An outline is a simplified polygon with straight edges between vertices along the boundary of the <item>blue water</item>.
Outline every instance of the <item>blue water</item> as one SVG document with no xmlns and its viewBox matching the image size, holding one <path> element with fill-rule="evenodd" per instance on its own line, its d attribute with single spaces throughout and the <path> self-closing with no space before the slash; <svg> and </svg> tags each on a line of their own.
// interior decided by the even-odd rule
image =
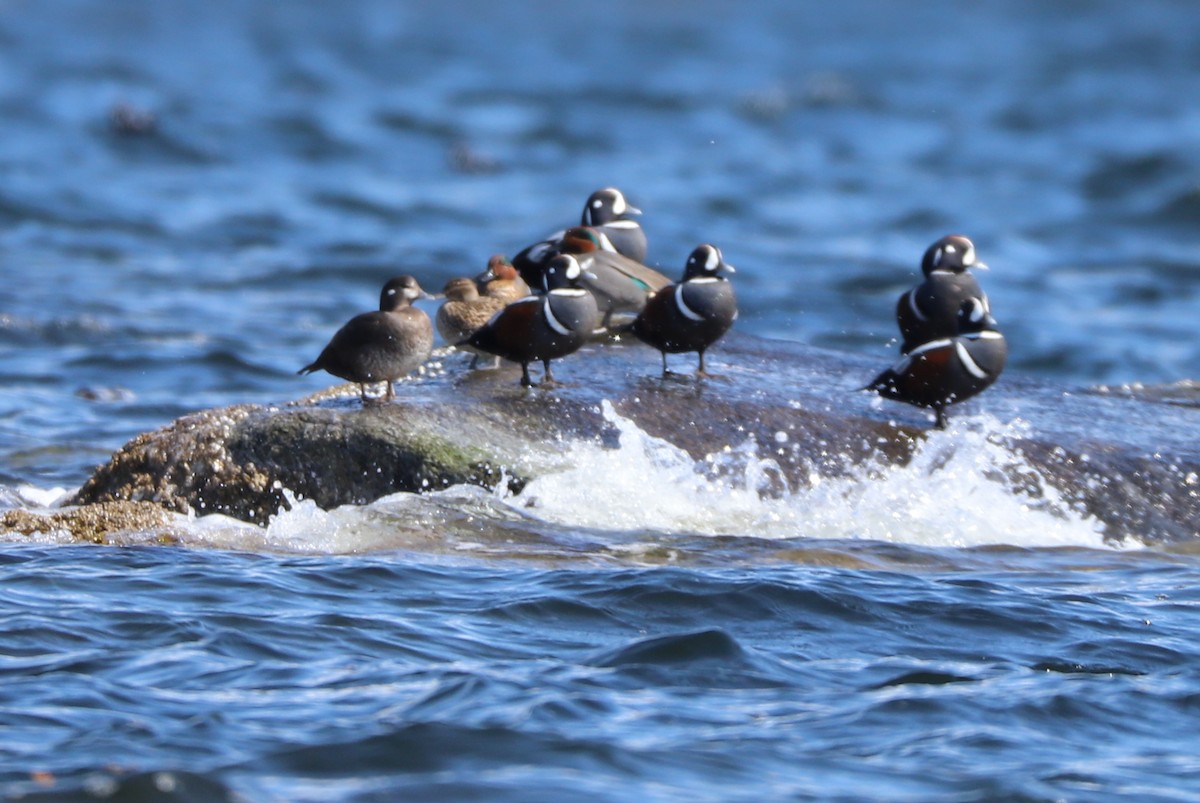
<svg viewBox="0 0 1200 803">
<path fill-rule="evenodd" d="M 949 231 L 969 234 L 992 271 L 980 276 L 1012 352 L 1004 383 L 1193 387 L 1200 343 L 1190 328 L 1200 294 L 1200 41 L 1192 2 L 828 4 L 631 1 L 605 5 L 445 3 L 48 2 L 9 0 L 0 18 L 0 507 L 44 508 L 131 438 L 199 408 L 291 399 L 322 387 L 328 378 L 294 376 L 345 318 L 372 306 L 385 279 L 409 271 L 432 290 L 573 220 L 591 190 L 617 184 L 644 213 L 651 262 L 674 275 L 697 242 L 715 242 L 738 269 L 739 331 L 890 361 L 897 352 L 892 308 L 930 242 Z M 1036 506 L 987 478 L 1020 463 L 1003 438 L 1028 426 L 988 410 L 987 396 L 913 462 L 766 500 L 754 493 L 763 455 L 746 455 L 746 482 L 711 486 L 691 462 L 625 428 L 620 450 L 567 446 L 568 470 L 514 499 L 460 490 L 326 513 L 300 505 L 265 528 L 181 516 L 166 533 L 125 533 L 108 546 L 75 546 L 63 535 L 0 534 L 0 796 L 56 799 L 327 800 L 1195 799 L 1200 685 L 1193 611 L 1200 583 L 1195 544 L 1112 543 L 1098 524 L 1051 497 Z M 1133 406 L 1122 442 L 1139 442 Z"/>
</svg>

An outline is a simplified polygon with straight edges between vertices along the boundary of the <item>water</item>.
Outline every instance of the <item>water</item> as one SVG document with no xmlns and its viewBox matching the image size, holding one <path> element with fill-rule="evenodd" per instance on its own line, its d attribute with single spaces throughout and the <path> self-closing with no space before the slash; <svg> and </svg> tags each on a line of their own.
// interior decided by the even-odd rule
<svg viewBox="0 0 1200 803">
<path fill-rule="evenodd" d="M 556 4 L 323 4 L 8 2 L 0 19 L 0 507 L 47 508 L 130 438 L 199 408 L 296 398 L 326 381 L 294 376 L 345 317 L 372 306 L 384 279 L 411 271 L 431 290 L 572 220 L 589 191 L 613 183 L 644 211 L 652 261 L 673 275 L 697 242 L 714 241 L 738 268 L 739 331 L 890 361 L 896 348 L 892 308 L 928 242 L 951 230 L 969 234 L 992 270 L 981 277 L 1011 347 L 1006 384 L 1108 389 L 1179 405 L 1179 427 L 1193 426 L 1199 342 L 1188 327 L 1200 293 L 1199 158 L 1200 53 L 1191 3 L 1013 3 L 819 6 L 618 1 L 600 11 Z M 1119 538 L 1063 500 L 1007 442 L 1031 426 L 985 396 L 944 435 L 928 439 L 907 466 L 878 465 L 780 492 L 771 456 L 739 442 L 698 462 L 608 410 L 620 447 L 564 443 L 560 469 L 513 496 L 462 487 L 326 512 L 302 501 L 261 528 L 218 517 L 177 516 L 165 531 L 119 533 L 112 546 L 78 546 L 65 534 L 0 534 L 0 796 L 53 799 L 326 800 L 1194 799 L 1200 786 L 1194 747 L 1200 685 L 1192 615 L 1199 587 L 1195 544 Z M 1109 435 L 1124 444 L 1148 439 L 1134 405 Z M 1034 502 L 995 479 L 1015 469 L 1048 491 Z M 150 131 L 119 130 L 112 117 L 117 110 L 154 116 Z"/>
</svg>

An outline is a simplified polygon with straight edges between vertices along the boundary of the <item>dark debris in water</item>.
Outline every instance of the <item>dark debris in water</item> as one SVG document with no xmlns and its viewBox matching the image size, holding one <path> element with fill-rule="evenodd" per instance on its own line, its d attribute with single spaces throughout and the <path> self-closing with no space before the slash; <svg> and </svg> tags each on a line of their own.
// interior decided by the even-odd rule
<svg viewBox="0 0 1200 803">
<path fill-rule="evenodd" d="M 943 685 L 953 683 L 960 683 L 977 682 L 979 678 L 938 671 L 926 670 L 918 670 L 905 673 L 869 687 L 873 689 L 880 689 L 892 687 L 911 685 Z"/>
</svg>

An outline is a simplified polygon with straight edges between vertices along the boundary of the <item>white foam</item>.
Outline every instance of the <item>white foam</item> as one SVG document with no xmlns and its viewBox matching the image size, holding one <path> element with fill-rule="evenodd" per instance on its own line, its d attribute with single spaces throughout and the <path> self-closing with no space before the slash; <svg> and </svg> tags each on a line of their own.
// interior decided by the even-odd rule
<svg viewBox="0 0 1200 803">
<path fill-rule="evenodd" d="M 27 484 L 21 484 L 12 489 L 12 499 L 4 502 L 14 502 L 13 506 L 22 506 L 40 508 L 50 508 L 59 506 L 73 491 L 62 487 L 42 488 Z"/>
<path fill-rule="evenodd" d="M 1005 445 L 1024 425 L 1005 425 L 992 417 L 957 418 L 949 431 L 930 433 L 905 466 L 882 462 L 853 468 L 847 476 L 831 479 L 812 474 L 805 488 L 788 488 L 776 461 L 759 455 L 751 442 L 699 461 L 665 441 L 651 437 L 604 402 L 604 416 L 620 433 L 620 447 L 612 450 L 588 443 L 570 446 L 569 469 L 535 479 L 510 503 L 523 513 L 552 523 L 616 531 L 643 530 L 773 538 L 852 538 L 952 547 L 991 545 L 1106 547 L 1102 523 L 1071 510 L 1049 483 L 1019 455 Z M 1023 485 L 1040 485 L 1041 499 L 1015 493 L 1006 477 L 1019 476 Z"/>
<path fill-rule="evenodd" d="M 619 434 L 618 449 L 582 442 L 565 443 L 545 472 L 514 497 L 505 491 L 459 486 L 428 494 L 397 493 L 364 506 L 348 505 L 327 511 L 284 490 L 287 503 L 263 528 L 217 514 L 175 516 L 168 528 L 183 546 L 322 554 L 342 554 L 400 549 L 452 553 L 503 554 L 530 518 L 562 527 L 566 536 L 574 529 L 614 533 L 612 549 L 658 548 L 658 534 L 734 535 L 765 538 L 866 539 L 929 546 L 964 547 L 986 545 L 1106 547 L 1103 524 L 1072 510 L 1048 481 L 1008 444 L 1026 428 L 1019 422 L 1005 424 L 992 416 L 954 417 L 949 430 L 924 437 L 905 466 L 881 460 L 852 468 L 845 476 L 830 478 L 813 473 L 801 487 L 791 487 L 776 460 L 759 453 L 752 440 L 697 460 L 668 442 L 648 435 L 604 402 L 603 415 Z M 63 489 L 0 488 L 5 505 L 45 510 L 62 502 Z M 71 534 L 55 532 L 31 536 L 0 532 L 0 540 L 70 542 Z M 803 449 L 786 433 L 766 433 L 775 450 Z M 1014 491 L 1014 484 L 1038 489 L 1036 497 Z"/>
</svg>

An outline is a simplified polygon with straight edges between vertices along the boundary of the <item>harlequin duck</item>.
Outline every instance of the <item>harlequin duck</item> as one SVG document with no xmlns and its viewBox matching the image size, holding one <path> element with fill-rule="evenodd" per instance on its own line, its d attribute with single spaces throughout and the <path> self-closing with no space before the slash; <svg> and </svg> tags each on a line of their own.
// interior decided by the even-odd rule
<svg viewBox="0 0 1200 803">
<path fill-rule="evenodd" d="M 698 378 L 706 376 L 704 360 L 705 350 L 726 333 L 738 316 L 736 300 L 732 284 L 721 273 L 735 273 L 733 266 L 725 262 L 719 248 L 705 243 L 693 250 L 686 263 L 680 283 L 668 286 L 650 298 L 633 324 L 632 331 L 639 339 L 662 352 L 663 376 L 668 376 L 667 353 L 699 352 Z"/>
<path fill-rule="evenodd" d="M 921 284 L 903 294 L 897 302 L 896 315 L 902 338 L 902 352 L 907 353 L 919 346 L 932 340 L 954 336 L 958 331 L 957 315 L 965 300 L 971 298 L 980 299 L 985 315 L 988 311 L 988 301 L 973 275 L 967 272 L 969 268 L 986 269 L 986 265 L 978 261 L 973 243 L 966 236 L 950 235 L 940 239 L 927 249 L 922 260 L 922 271 L 925 278 Z"/>
<path fill-rule="evenodd" d="M 618 189 L 610 187 L 598 190 L 591 195 L 585 205 L 581 218 L 581 225 L 597 229 L 612 245 L 615 251 L 639 263 L 645 263 L 647 249 L 647 239 L 639 223 L 629 216 L 642 215 L 641 210 L 629 205 L 624 196 Z"/>
<path fill-rule="evenodd" d="M 641 214 L 641 210 L 629 205 L 621 191 L 610 187 L 595 191 L 586 201 L 579 224 L 595 230 L 601 250 L 620 254 L 639 263 L 645 262 L 647 248 L 646 237 L 639 223 L 630 216 Z M 539 242 L 525 248 L 511 260 L 529 286 L 536 289 L 541 287 L 541 271 L 545 265 L 559 250 L 558 246 L 565 230 L 559 230 Z"/>
<path fill-rule="evenodd" d="M 481 328 L 498 312 L 505 307 L 508 302 L 505 298 L 493 296 L 481 296 L 475 280 L 468 278 L 455 278 L 447 282 L 441 294 L 447 299 L 439 308 L 435 317 L 436 328 L 446 344 L 459 344 Z M 474 354 L 469 368 L 477 368 L 479 357 L 485 353 L 469 346 L 462 346 L 465 350 Z M 498 358 L 494 358 L 492 367 L 498 366 Z"/>
<path fill-rule="evenodd" d="M 387 382 L 386 399 L 395 397 L 393 382 L 411 373 L 430 357 L 433 345 L 433 327 L 427 313 L 410 306 L 416 298 L 432 298 L 422 290 L 414 277 L 406 275 L 391 279 L 382 289 L 379 310 L 360 314 L 354 317 L 338 330 L 315 361 L 297 372 L 305 375 L 321 369 L 337 377 L 359 384 L 361 398 L 366 402 L 366 383 Z"/>
<path fill-rule="evenodd" d="M 620 254 L 605 250 L 596 229 L 582 226 L 568 229 L 564 232 L 558 247 L 560 252 L 575 256 L 584 272 L 580 285 L 591 292 L 603 317 L 602 325 L 608 327 L 614 314 L 625 313 L 636 314 L 642 310 L 649 296 L 671 284 L 670 279 L 657 271 Z"/>
<path fill-rule="evenodd" d="M 554 384 L 550 361 L 571 354 L 585 344 L 597 325 L 600 316 L 595 301 L 590 293 L 579 286 L 584 271 L 571 255 L 558 255 L 547 264 L 545 272 L 545 295 L 528 297 L 509 304 L 464 343 L 481 350 L 521 364 L 522 368 L 521 384 L 527 387 L 535 385 L 529 376 L 529 363 L 540 359 L 546 368 L 542 385 Z"/>
<path fill-rule="evenodd" d="M 936 415 L 936 427 L 944 430 L 947 420 L 944 408 L 980 393 L 994 382 L 1006 365 L 1007 345 L 993 318 L 979 298 L 967 298 L 961 305 L 956 317 L 957 331 L 954 336 L 932 340 L 907 351 L 897 363 L 877 376 L 865 389 L 874 390 L 883 397 L 933 409 Z"/>
<path fill-rule="evenodd" d="M 517 300 L 530 294 L 530 289 L 511 262 L 502 254 L 496 254 L 489 258 L 486 270 L 475 278 L 480 291 L 484 295 L 490 297 L 501 298 L 509 302 Z"/>
</svg>

